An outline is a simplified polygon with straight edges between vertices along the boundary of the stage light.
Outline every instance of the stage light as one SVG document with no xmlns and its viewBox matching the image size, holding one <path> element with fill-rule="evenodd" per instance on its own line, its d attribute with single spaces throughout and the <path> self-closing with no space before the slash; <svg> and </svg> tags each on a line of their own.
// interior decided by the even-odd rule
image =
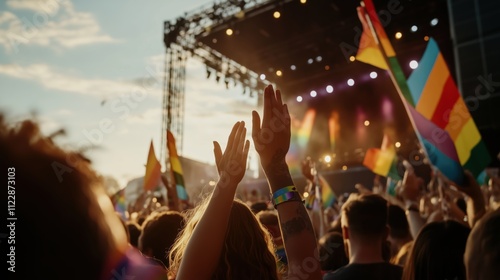
<svg viewBox="0 0 500 280">
<path fill-rule="evenodd" d="M 276 19 L 280 18 L 281 14 L 279 11 L 275 11 L 273 14 L 273 17 Z"/>
<path fill-rule="evenodd" d="M 346 171 L 348 169 L 346 165 L 343 165 L 342 168 L 342 170 Z"/>
<path fill-rule="evenodd" d="M 308 192 L 304 192 L 303 195 L 304 198 L 306 198 L 310 195 L 309 194 Z"/>
<path fill-rule="evenodd" d="M 316 59 L 317 62 L 321 62 L 322 61 L 322 57 L 321 56 L 317 56 Z"/>
<path fill-rule="evenodd" d="M 317 96 L 317 92 L 313 90 L 310 92 L 310 96 L 314 98 L 315 97 Z"/>
<path fill-rule="evenodd" d="M 281 70 L 277 70 L 276 73 L 277 76 L 281 77 L 282 75 L 282 71 Z"/>
<path fill-rule="evenodd" d="M 324 67 L 326 71 L 330 70 L 330 66 L 329 65 L 325 65 L 325 67 Z"/>
<path fill-rule="evenodd" d="M 265 74 L 261 74 L 260 77 L 261 80 L 265 80 L 266 79 L 266 75 Z"/>
<path fill-rule="evenodd" d="M 331 162 L 332 158 L 330 155 L 325 155 L 324 158 L 324 162 L 329 163 Z"/>
<path fill-rule="evenodd" d="M 309 58 L 307 62 L 309 64 L 311 64 L 315 61 L 311 58 Z"/>
<path fill-rule="evenodd" d="M 352 79 L 348 79 L 347 83 L 349 86 L 353 86 L 355 83 L 356 82 Z"/>
<path fill-rule="evenodd" d="M 301 5 L 302 4 L 304 4 L 308 1 L 306 0 L 300 0 Z"/>
<path fill-rule="evenodd" d="M 401 143 L 399 142 L 395 142 L 395 146 L 396 148 L 400 148 L 401 147 Z"/>
<path fill-rule="evenodd" d="M 424 36 L 424 41 L 429 41 L 429 36 Z"/>
<path fill-rule="evenodd" d="M 369 76 L 371 76 L 369 77 L 373 79 L 377 78 L 378 75 L 377 72 L 373 71 L 371 72 L 370 72 Z"/>
<path fill-rule="evenodd" d="M 296 100 L 298 101 L 296 102 L 302 102 L 303 100 L 304 99 L 300 96 L 297 96 Z"/>
<path fill-rule="evenodd" d="M 356 57 L 355 59 L 355 56 L 350 56 L 349 59 L 351 62 L 355 61 Z"/>
<path fill-rule="evenodd" d="M 295 70 L 296 70 L 296 66 L 295 65 L 291 65 L 290 68 L 292 71 Z"/>
<path fill-rule="evenodd" d="M 436 26 L 437 25 L 439 21 L 438 18 L 434 18 L 430 21 L 430 25 L 432 26 Z"/>
<path fill-rule="evenodd" d="M 411 60 L 413 61 L 410 61 L 409 65 L 411 69 L 416 69 L 418 66 L 418 62 L 415 60 Z"/>
<path fill-rule="evenodd" d="M 227 28 L 229 29 L 226 29 L 226 35 L 231 36 L 233 34 L 233 30 L 231 28 Z"/>
<path fill-rule="evenodd" d="M 328 93 L 332 93 L 334 90 L 333 86 L 329 85 L 326 87 L 327 94 Z"/>
<path fill-rule="evenodd" d="M 413 32 L 414 32 L 418 31 L 418 27 L 415 25 L 411 26 L 411 29 L 409 29 Z"/>
<path fill-rule="evenodd" d="M 396 32 L 395 35 L 396 40 L 397 39 L 401 39 L 403 35 L 401 32 Z"/>
<path fill-rule="evenodd" d="M 369 120 L 365 120 L 364 123 L 365 126 L 369 126 L 370 125 L 370 121 Z"/>
</svg>

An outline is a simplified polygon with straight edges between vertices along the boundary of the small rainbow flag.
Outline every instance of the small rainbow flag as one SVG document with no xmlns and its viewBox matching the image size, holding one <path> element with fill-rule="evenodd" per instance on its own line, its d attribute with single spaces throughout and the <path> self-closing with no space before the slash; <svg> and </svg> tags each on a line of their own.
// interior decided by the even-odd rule
<svg viewBox="0 0 500 280">
<path fill-rule="evenodd" d="M 183 175 L 183 171 L 177 152 L 176 146 L 175 139 L 172 133 L 167 129 L 167 144 L 169 152 L 169 157 L 171 168 L 172 175 L 175 183 L 176 187 L 177 194 L 180 200 L 188 201 L 188 195 L 186 191 Z"/>
<path fill-rule="evenodd" d="M 153 142 L 151 139 L 150 146 L 150 147 L 147 160 L 146 169 L 146 173 L 144 179 L 143 187 L 145 191 L 151 191 L 158 187 L 161 177 L 161 166 L 159 162 L 156 157 L 154 150 Z"/>
</svg>

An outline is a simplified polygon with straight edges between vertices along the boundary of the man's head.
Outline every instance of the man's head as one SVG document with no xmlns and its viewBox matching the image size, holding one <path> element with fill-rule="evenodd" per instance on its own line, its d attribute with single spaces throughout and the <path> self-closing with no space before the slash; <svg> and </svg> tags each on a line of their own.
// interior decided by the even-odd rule
<svg viewBox="0 0 500 280">
<path fill-rule="evenodd" d="M 353 194 L 343 206 L 342 209 L 342 229 L 344 240 L 348 241 L 352 244 L 379 244 L 386 239 L 389 231 L 387 225 L 387 201 L 379 195 L 370 194 L 368 195 L 361 195 Z"/>
<path fill-rule="evenodd" d="M 468 238 L 464 256 L 467 278 L 469 280 L 474 280 L 483 279 L 485 280 L 500 279 L 500 250 L 500 208 L 484 216 L 475 226 L 472 230 Z"/>
</svg>

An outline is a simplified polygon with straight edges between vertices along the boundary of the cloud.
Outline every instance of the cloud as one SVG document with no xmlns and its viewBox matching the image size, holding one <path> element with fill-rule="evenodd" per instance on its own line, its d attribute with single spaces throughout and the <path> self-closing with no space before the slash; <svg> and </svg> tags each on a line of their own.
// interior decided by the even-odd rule
<svg viewBox="0 0 500 280">
<path fill-rule="evenodd" d="M 85 95 L 108 99 L 139 92 L 154 96 L 160 96 L 162 91 L 157 87 L 152 87 L 144 88 L 131 81 L 124 81 L 104 79 L 94 78 L 85 78 L 61 72 L 46 64 L 33 64 L 26 66 L 22 66 L 15 64 L 0 64 L 0 74 L 20 79 L 32 81 L 37 83 L 48 89 Z"/>
<path fill-rule="evenodd" d="M 156 124 L 158 121 L 162 116 L 162 110 L 159 108 L 153 108 L 147 110 L 141 114 L 139 115 L 133 115 L 129 116 L 126 120 L 129 124 L 140 124 L 144 125 L 151 124 Z"/>
<path fill-rule="evenodd" d="M 103 43 L 110 43 L 119 41 L 102 32 L 98 23 L 94 16 L 90 13 L 76 11 L 72 3 L 68 0 L 47 0 L 43 1 L 33 0 L 8 0 L 5 5 L 12 10 L 28 10 L 34 12 L 32 16 L 27 17 L 25 16 L 21 17 L 9 11 L 0 12 L 0 44 L 9 52 L 17 52 L 22 44 L 49 47 L 57 49 L 64 48 L 72 48 L 84 45 Z"/>
</svg>

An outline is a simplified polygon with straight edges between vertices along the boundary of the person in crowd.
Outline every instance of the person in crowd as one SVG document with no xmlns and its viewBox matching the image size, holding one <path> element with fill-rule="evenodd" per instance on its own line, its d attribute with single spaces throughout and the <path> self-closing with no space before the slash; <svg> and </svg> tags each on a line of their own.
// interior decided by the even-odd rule
<svg viewBox="0 0 500 280">
<path fill-rule="evenodd" d="M 343 238 L 341 233 L 337 232 L 329 232 L 321 237 L 318 242 L 320 258 L 321 268 L 324 274 L 334 271 L 343 266 L 348 265 L 349 261 L 346 255 Z"/>
<path fill-rule="evenodd" d="M 268 210 L 268 203 L 265 201 L 257 201 L 253 203 L 250 206 L 251 209 L 254 214 L 258 214 L 259 212 Z"/>
<path fill-rule="evenodd" d="M 465 280 L 465 269 L 463 260 L 466 242 L 470 232 L 470 228 L 454 220 L 435 222 L 428 223 L 422 228 L 414 242 L 411 251 L 404 268 L 403 280 L 444 279 L 450 279 Z"/>
<path fill-rule="evenodd" d="M 403 247 L 407 247 L 410 246 L 411 242 L 413 239 L 411 235 L 408 222 L 406 217 L 405 212 L 400 206 L 394 205 L 388 205 L 388 224 L 390 231 L 388 238 L 391 248 L 391 263 L 396 264 L 403 265 L 399 262 L 404 260 L 405 256 L 399 253 Z M 408 252 L 407 248 L 403 251 Z"/>
<path fill-rule="evenodd" d="M 176 211 L 156 211 L 151 213 L 145 221 L 142 228 L 142 232 L 139 238 L 139 248 L 142 253 L 147 256 L 158 260 L 162 262 L 166 269 L 169 267 L 168 254 L 174 242 L 185 223 L 184 215 Z"/>
<path fill-rule="evenodd" d="M 467 240 L 464 258 L 467 280 L 495 280 L 500 279 L 500 209 L 497 209 L 486 214 L 473 228 Z"/>
<path fill-rule="evenodd" d="M 129 237 L 129 241 L 132 246 L 136 248 L 138 248 L 139 235 L 140 237 L 142 230 L 142 229 L 136 222 L 132 221 L 128 221 L 127 220 L 126 225 L 128 229 Z"/>
<path fill-rule="evenodd" d="M 350 279 L 401 279 L 403 267 L 391 264 L 384 260 L 384 248 L 389 231 L 387 224 L 387 201 L 379 195 L 371 194 L 359 195 L 353 192 L 342 208 L 342 231 L 346 249 L 349 260 L 349 264 L 325 275 L 323 279 L 328 280 L 333 279 L 337 280 Z"/>
<path fill-rule="evenodd" d="M 16 207 L 19 223 L 23 225 L 18 239 L 29 233 L 29 238 L 22 238 L 22 245 L 17 246 L 16 276 L 20 279 L 117 279 L 133 278 L 150 280 L 166 279 L 166 271 L 148 262 L 138 251 L 128 244 L 125 230 L 114 210 L 111 200 L 104 190 L 102 178 L 94 172 L 89 162 L 81 154 L 66 151 L 55 145 L 51 140 L 42 135 L 37 124 L 30 121 L 19 122 L 12 127 L 7 126 L 0 116 L 0 168 L 5 171 L 12 170 L 15 174 L 16 195 L 22 203 L 23 207 Z M 23 261 L 22 256 L 28 256 L 32 261 Z M 44 234 L 48 228 L 51 234 Z"/>
<path fill-rule="evenodd" d="M 185 228 L 171 251 L 171 272 L 176 279 L 278 279 L 277 265 L 269 235 L 246 205 L 234 199 L 236 189 L 245 172 L 250 141 L 245 141 L 246 128 L 244 122 L 237 122 L 231 132 L 224 153 L 218 143 L 214 141 L 214 153 L 220 177 L 211 195 L 192 214 Z M 257 111 L 253 112 L 252 138 L 273 197 L 273 203 L 278 212 L 288 263 L 286 275 L 289 279 L 321 279 L 321 271 L 314 232 L 301 198 L 294 185 L 285 159 L 290 143 L 290 117 L 287 106 L 282 103 L 280 90 L 275 92 L 272 86 L 267 86 L 264 92 L 264 111 L 262 121 Z M 238 252 L 233 258 L 232 251 Z"/>
</svg>

